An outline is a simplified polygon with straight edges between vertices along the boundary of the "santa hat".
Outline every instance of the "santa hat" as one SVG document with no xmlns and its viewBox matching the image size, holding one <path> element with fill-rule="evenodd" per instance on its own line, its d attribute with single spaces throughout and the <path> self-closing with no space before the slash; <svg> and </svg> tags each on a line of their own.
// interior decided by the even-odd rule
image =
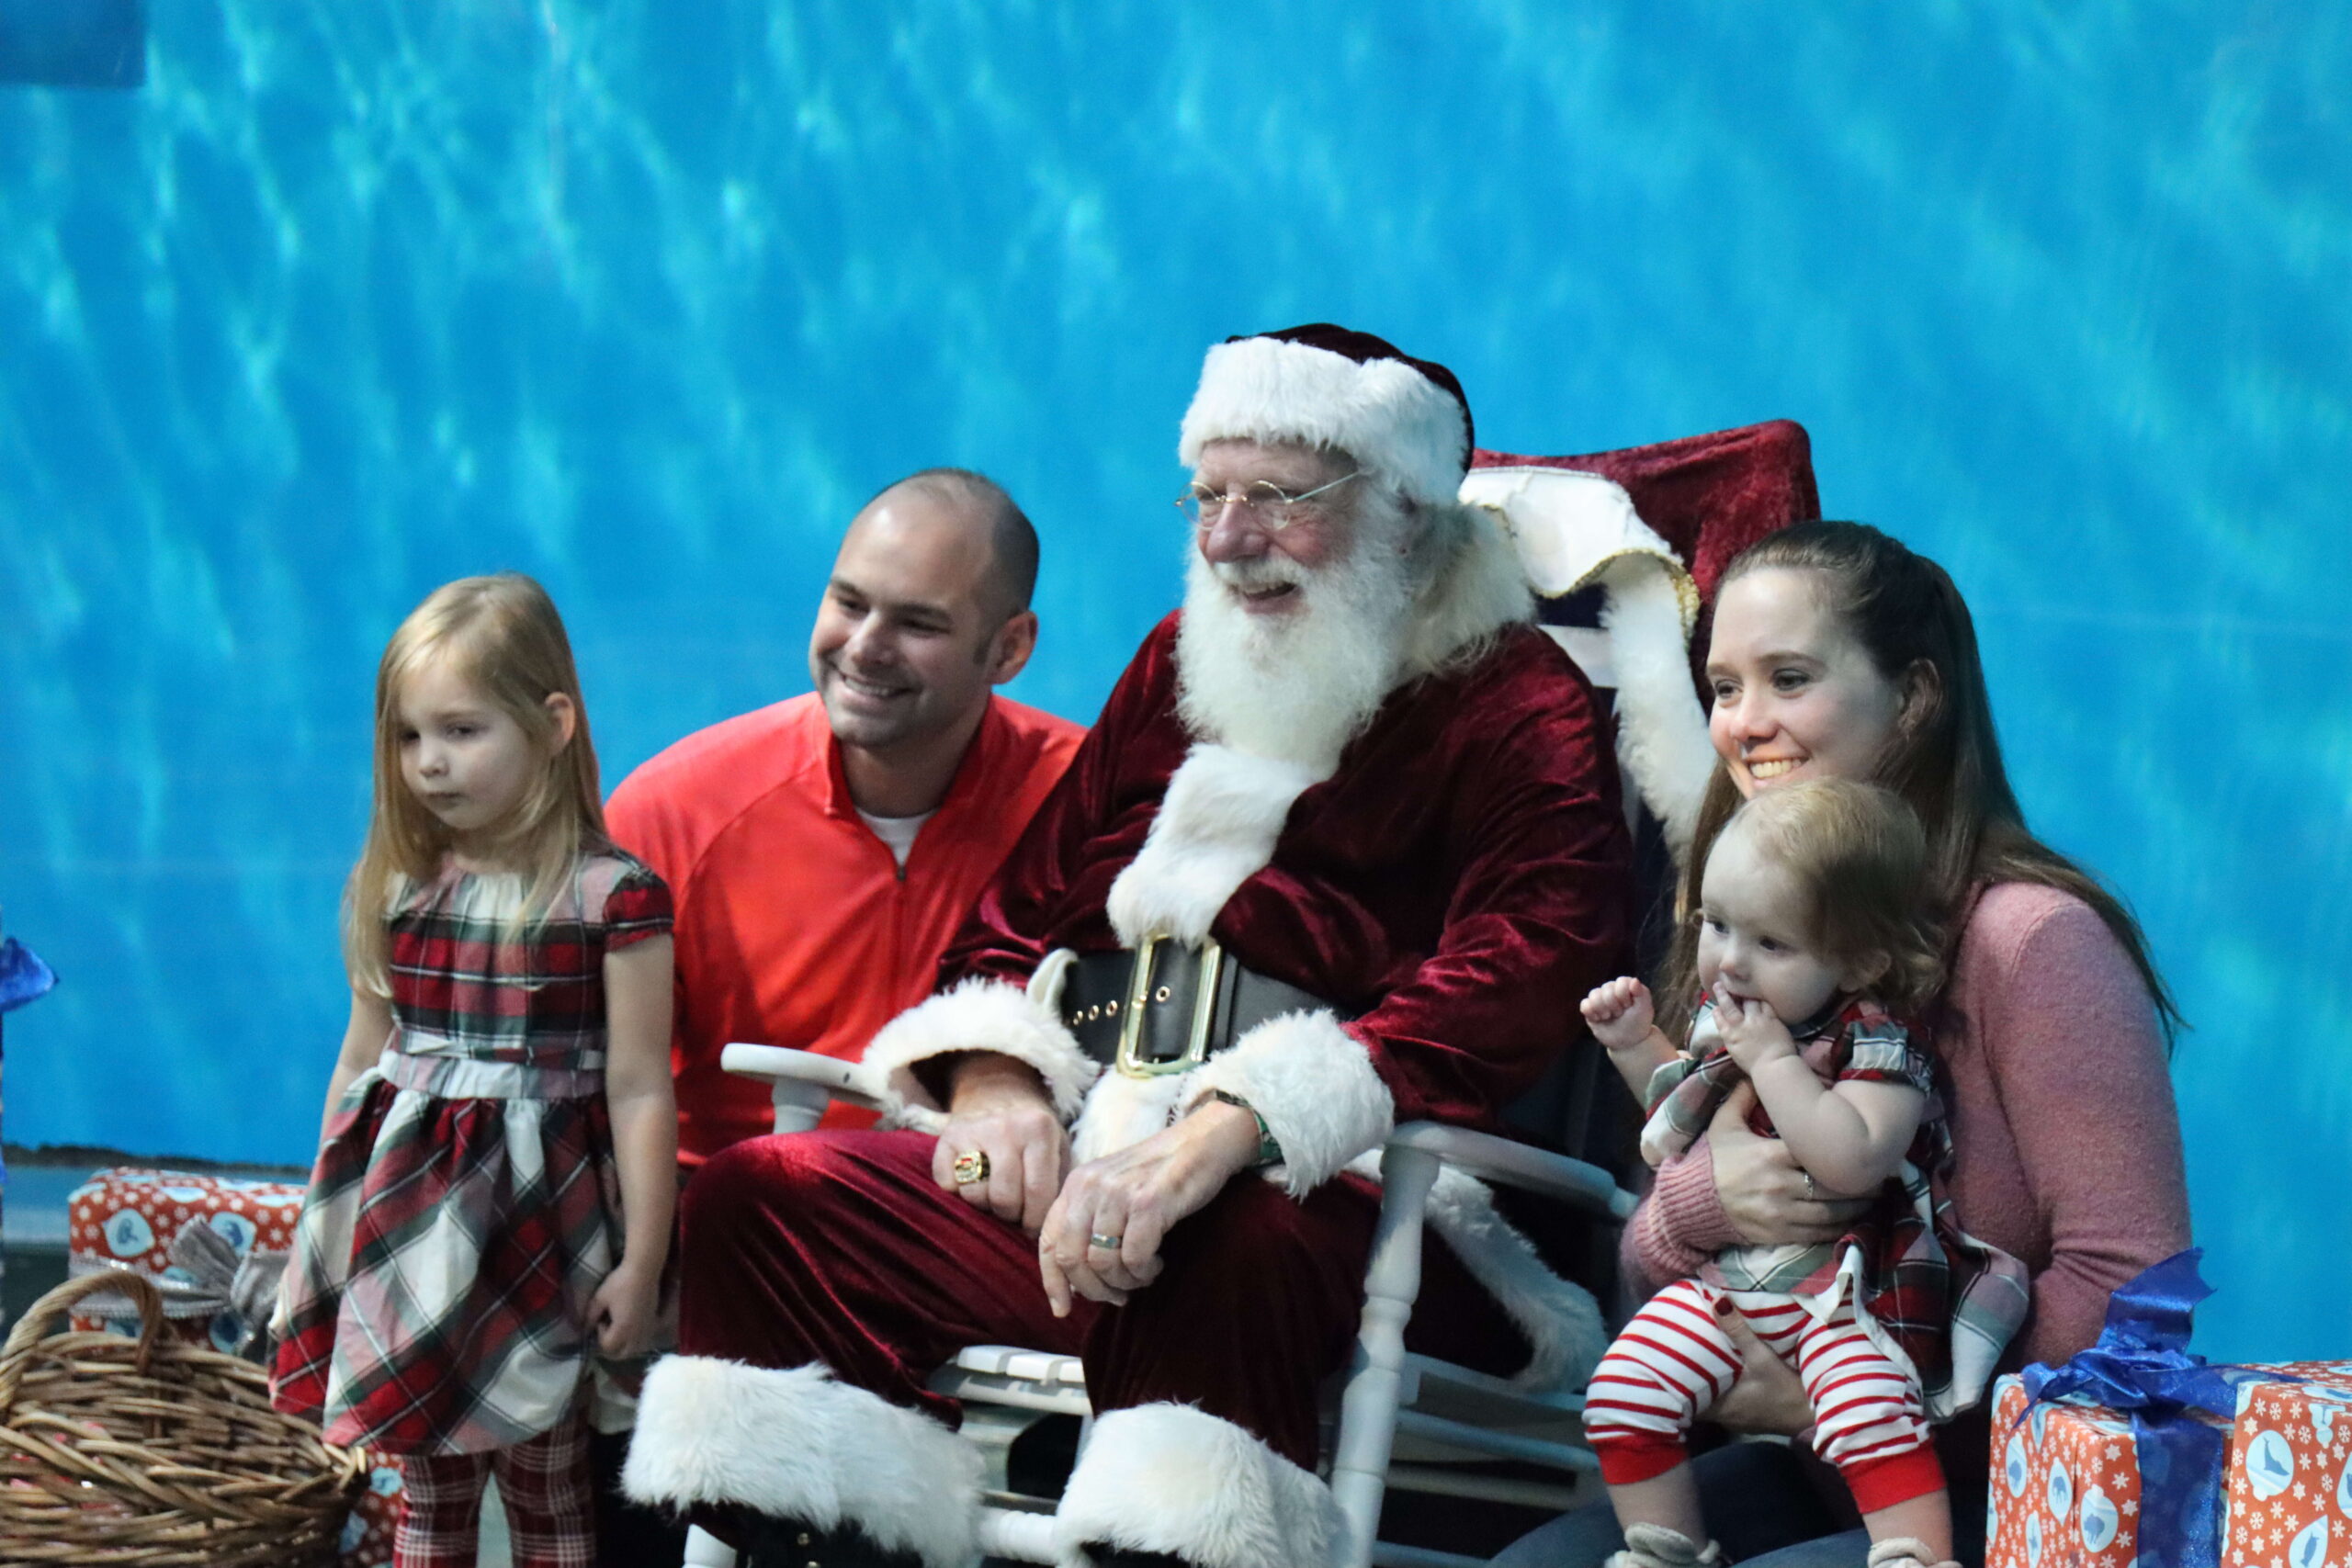
<svg viewBox="0 0 2352 1568">
<path fill-rule="evenodd" d="M 1405 496 L 1426 502 L 1453 502 L 1471 460 L 1474 430 L 1469 408 L 1457 378 L 1442 365 L 1409 357 L 1381 338 L 1328 323 L 1311 323 L 1277 332 L 1230 338 L 1208 351 L 1198 389 L 1182 424 L 1179 460 L 1193 468 L 1205 444 L 1224 438 L 1300 444 L 1343 450 L 1367 472 L 1392 484 Z"/>
</svg>

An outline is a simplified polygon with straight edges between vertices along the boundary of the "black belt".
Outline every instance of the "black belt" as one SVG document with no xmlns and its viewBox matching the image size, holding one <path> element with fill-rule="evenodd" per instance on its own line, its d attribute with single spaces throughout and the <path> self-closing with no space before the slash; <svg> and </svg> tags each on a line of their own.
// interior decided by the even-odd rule
<svg viewBox="0 0 2352 1568">
<path fill-rule="evenodd" d="M 1138 948 L 1081 956 L 1065 976 L 1060 1000 L 1061 1016 L 1087 1056 L 1135 1077 L 1184 1071 L 1227 1046 L 1254 1025 L 1295 1010 L 1330 1010 L 1329 1003 L 1302 989 L 1255 972 L 1229 957 L 1212 938 L 1197 948 L 1153 937 Z"/>
</svg>

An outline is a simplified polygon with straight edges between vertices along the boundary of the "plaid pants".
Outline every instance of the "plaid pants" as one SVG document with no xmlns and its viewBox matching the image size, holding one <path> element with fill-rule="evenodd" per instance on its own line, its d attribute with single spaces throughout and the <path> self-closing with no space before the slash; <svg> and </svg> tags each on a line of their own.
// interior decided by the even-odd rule
<svg viewBox="0 0 2352 1568">
<path fill-rule="evenodd" d="M 509 1527 L 514 1568 L 594 1568 L 594 1498 L 589 1459 L 590 1427 L 583 1405 L 576 1405 L 565 1420 L 548 1432 L 510 1448 L 465 1455 L 403 1458 L 406 1504 L 395 1535 L 395 1568 L 477 1568 L 480 1509 L 487 1480 L 494 1472 Z"/>
<path fill-rule="evenodd" d="M 1945 1485 L 1915 1382 L 1865 1336 L 1846 1300 L 1825 1320 L 1817 1321 L 1792 1297 L 1736 1308 L 1767 1346 L 1797 1371 L 1815 1415 L 1813 1441 L 1817 1452 L 1838 1467 L 1865 1515 L 1941 1489 Z M 1684 1434 L 1696 1416 L 1727 1393 L 1743 1367 L 1739 1351 L 1717 1320 L 1717 1305 L 1727 1294 L 1693 1280 L 1668 1285 L 1642 1308 L 1609 1349 L 1589 1386 L 1584 1420 L 1605 1481 L 1613 1485 L 1645 1481 L 1685 1462 Z"/>
</svg>

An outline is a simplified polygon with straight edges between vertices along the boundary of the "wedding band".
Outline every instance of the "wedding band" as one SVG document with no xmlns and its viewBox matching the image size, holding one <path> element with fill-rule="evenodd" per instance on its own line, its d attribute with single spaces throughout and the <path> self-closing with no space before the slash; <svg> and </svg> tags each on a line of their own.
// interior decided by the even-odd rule
<svg viewBox="0 0 2352 1568">
<path fill-rule="evenodd" d="M 973 1185 L 988 1179 L 990 1168 L 989 1157 L 984 1151 L 972 1150 L 956 1155 L 951 1168 L 951 1174 L 956 1184 L 960 1187 Z"/>
<path fill-rule="evenodd" d="M 1091 1247 L 1110 1251 L 1117 1251 L 1122 1245 L 1123 1237 L 1119 1235 L 1109 1235 L 1094 1232 L 1088 1236 Z"/>
<path fill-rule="evenodd" d="M 1817 1198 L 1817 1192 L 1815 1179 L 1808 1170 L 1804 1175 L 1807 1199 L 1812 1200 Z"/>
</svg>

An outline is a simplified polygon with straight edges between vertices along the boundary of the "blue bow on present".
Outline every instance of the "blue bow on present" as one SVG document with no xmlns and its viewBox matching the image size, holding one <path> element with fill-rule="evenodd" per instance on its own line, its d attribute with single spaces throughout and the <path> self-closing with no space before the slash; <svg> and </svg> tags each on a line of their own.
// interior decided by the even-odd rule
<svg viewBox="0 0 2352 1568">
<path fill-rule="evenodd" d="M 0 939 L 0 1014 L 12 1010 L 46 994 L 56 983 L 56 976 L 46 963 L 14 938 Z"/>
<path fill-rule="evenodd" d="M 2145 1568 L 2217 1568 L 2222 1513 L 2222 1479 L 2227 1458 L 2229 1432 L 2184 1416 L 2184 1409 L 2199 1409 L 2229 1421 L 2235 1417 L 2241 1369 L 2215 1367 L 2187 1349 L 2195 1306 L 2213 1292 L 2198 1273 L 2202 1248 L 2189 1248 L 2153 1266 L 2112 1293 L 2100 1339 L 2056 1369 L 2035 1363 L 2020 1373 L 2029 1405 L 2068 1397 L 2130 1414 L 2143 1480 L 2139 1559 Z"/>
</svg>

